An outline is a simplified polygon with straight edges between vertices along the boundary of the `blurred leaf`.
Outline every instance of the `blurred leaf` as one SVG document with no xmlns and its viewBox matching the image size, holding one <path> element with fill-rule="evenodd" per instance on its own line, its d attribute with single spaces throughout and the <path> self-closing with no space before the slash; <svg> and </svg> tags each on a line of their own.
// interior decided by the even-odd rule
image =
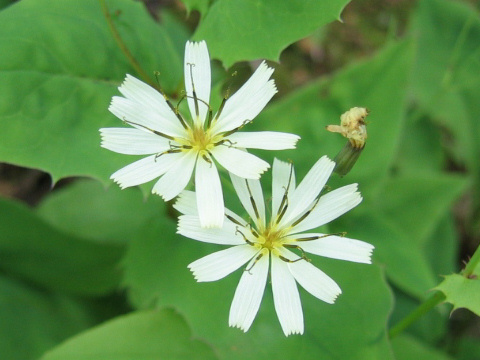
<svg viewBox="0 0 480 360">
<path fill-rule="evenodd" d="M 194 334 L 203 338 L 215 347 L 221 359 L 270 359 L 274 358 L 289 359 L 336 359 L 341 358 L 364 359 L 392 359 L 385 333 L 386 322 L 391 306 L 391 296 L 380 269 L 374 265 L 356 264 L 330 259 L 316 259 L 316 265 L 336 280 L 344 291 L 334 306 L 326 304 L 301 290 L 301 294 L 306 326 L 304 335 L 285 338 L 281 330 L 274 308 L 270 286 L 267 286 L 260 310 L 250 330 L 244 335 L 240 330 L 228 328 L 228 311 L 240 276 L 241 270 L 219 281 L 210 283 L 196 283 L 186 264 L 222 247 L 196 242 L 176 235 L 174 222 L 152 223 L 133 241 L 125 260 L 126 282 L 132 303 L 139 308 L 149 307 L 155 304 L 161 306 L 174 306 L 185 315 L 191 325 Z"/>
<path fill-rule="evenodd" d="M 391 220 L 384 216 L 383 212 L 379 212 L 377 208 L 360 205 L 361 209 L 355 209 L 350 216 L 343 216 L 332 228 L 334 232 L 347 230 L 349 237 L 356 238 L 373 244 L 375 248 L 373 255 L 376 262 L 384 266 L 388 278 L 398 287 L 412 296 L 420 300 L 425 299 L 428 290 L 435 286 L 438 282 L 437 277 L 428 263 L 427 258 L 419 245 L 404 229 L 399 227 Z"/>
<path fill-rule="evenodd" d="M 428 347 L 420 342 L 414 338 L 407 335 L 400 335 L 392 340 L 392 345 L 397 360 L 413 360 L 411 359 L 420 360 L 451 360 L 452 358 L 446 354 L 436 349 Z"/>
<path fill-rule="evenodd" d="M 424 244 L 427 239 L 432 233 L 439 222 L 452 206 L 454 200 L 456 200 L 465 189 L 467 184 L 466 180 L 462 177 L 437 173 L 424 174 L 391 177 L 385 184 L 378 197 L 376 205 L 383 213 L 413 238 L 411 242 L 415 243 Z"/>
<path fill-rule="evenodd" d="M 458 274 L 446 275 L 445 280 L 439 285 L 435 289 L 443 292 L 446 297 L 445 301 L 450 303 L 454 306 L 454 310 L 458 308 L 466 308 L 480 316 L 480 280 L 476 274 L 475 278 L 470 279 Z M 480 273 L 479 267 L 477 267 L 477 273 Z"/>
<path fill-rule="evenodd" d="M 364 106 L 371 110 L 368 120 L 368 140 L 366 146 L 352 171 L 341 182 L 333 176 L 329 183 L 332 186 L 354 182 L 360 183 L 360 189 L 365 198 L 381 189 L 379 185 L 388 173 L 397 150 L 397 140 L 400 135 L 404 116 L 407 80 L 411 62 L 412 49 L 408 41 L 388 46 L 373 58 L 351 66 L 336 74 L 333 78 L 322 79 L 307 86 L 278 101 L 261 113 L 252 125 L 252 129 L 274 129 L 298 134 L 302 137 L 297 146 L 297 150 L 282 151 L 275 156 L 283 160 L 293 160 L 299 178 L 304 175 L 317 159 L 326 154 L 333 159 L 347 141 L 342 136 L 325 131 L 325 125 L 340 123 L 340 115 L 354 106 Z M 271 159 L 274 155 L 265 152 L 264 159 Z"/>
<path fill-rule="evenodd" d="M 119 359 L 144 360 L 158 359 L 179 360 L 200 360 L 217 359 L 213 349 L 203 341 L 192 339 L 191 331 L 183 316 L 170 309 L 134 313 L 114 319 L 97 327 L 87 331 L 67 341 L 44 355 L 41 360 L 67 359 L 86 360 L 115 360 Z"/>
<path fill-rule="evenodd" d="M 120 276 L 119 262 L 124 252 L 124 248 L 113 244 L 108 245 L 90 241 L 77 237 L 67 235 L 47 224 L 36 216 L 33 211 L 21 204 L 10 200 L 0 199 L 0 226 L 2 233 L 0 240 L 0 269 L 6 273 L 21 277 L 50 289 L 64 291 L 75 294 L 93 296 L 105 294 L 113 290 L 119 284 Z"/>
<path fill-rule="evenodd" d="M 44 199 L 36 209 L 37 214 L 47 222 L 63 232 L 76 236 L 92 239 L 102 242 L 110 242 L 122 244 L 127 242 L 133 237 L 140 227 L 152 218 L 165 215 L 163 202 L 159 196 L 152 196 L 147 199 L 143 197 L 141 192 L 137 188 L 121 190 L 116 184 L 112 184 L 107 191 L 99 182 L 85 180 L 76 182 L 53 193 Z"/>
<path fill-rule="evenodd" d="M 468 336 L 470 337 L 465 337 L 461 338 L 458 342 L 458 349 L 456 352 L 456 356 L 457 360 L 480 360 L 480 343 L 477 338 L 472 336 Z"/>
<path fill-rule="evenodd" d="M 480 77 L 471 75 L 477 73 L 480 65 L 480 15 L 466 3 L 441 0 L 426 0 L 420 2 L 413 24 L 412 32 L 416 41 L 416 55 L 413 80 L 413 90 L 417 100 L 425 111 L 433 116 L 436 120 L 450 131 L 454 138 L 448 144 L 460 161 L 465 162 L 468 168 L 474 172 L 477 182 L 480 178 L 480 167 L 479 158 L 480 148 L 478 137 L 480 130 L 478 119 L 480 115 L 480 105 L 478 101 L 480 94 Z"/>
<path fill-rule="evenodd" d="M 0 83 L 0 120 L 2 124 L 0 135 L 0 161 L 43 170 L 50 173 L 54 182 L 63 177 L 77 175 L 94 177 L 107 183 L 111 173 L 127 163 L 124 156 L 100 148 L 99 128 L 122 124 L 107 109 L 112 95 L 118 94 L 116 88 L 128 73 L 138 76 L 116 44 L 103 16 L 99 2 L 95 0 L 74 1 L 24 0 L 10 6 L 0 13 L 0 49 L 0 75 L 2 79 Z M 127 0 L 116 0 L 107 2 L 119 32 L 132 53 L 147 73 L 152 74 L 156 69 L 161 72 L 162 85 L 167 92 L 177 88 L 183 75 L 183 40 L 181 44 L 171 42 L 169 34 L 174 32 L 156 24 L 141 3 Z"/>
<path fill-rule="evenodd" d="M 181 0 L 182 2 L 185 6 L 187 10 L 187 17 L 191 12 L 191 11 L 195 10 L 199 11 L 199 12 L 202 18 L 206 13 L 209 8 L 211 2 L 215 1 L 213 0 Z"/>
<path fill-rule="evenodd" d="M 15 280 L 6 278 L 1 274 L 0 279 L 0 356 L 1 360 L 35 360 L 45 351 L 72 335 L 94 324 L 93 319 L 80 302 L 64 295 L 56 293 L 52 293 L 24 284 Z"/>
<path fill-rule="evenodd" d="M 271 0 L 256 1 L 252 0 L 235 1 L 223 0 L 218 0 L 213 3 L 205 17 L 201 21 L 193 38 L 199 40 L 206 40 L 213 58 L 221 60 L 227 68 L 242 60 L 253 60 L 262 58 L 277 61 L 282 50 L 292 43 L 307 36 L 320 27 L 339 19 L 340 13 L 349 0 L 311 1 L 293 0 L 282 2 Z"/>
</svg>

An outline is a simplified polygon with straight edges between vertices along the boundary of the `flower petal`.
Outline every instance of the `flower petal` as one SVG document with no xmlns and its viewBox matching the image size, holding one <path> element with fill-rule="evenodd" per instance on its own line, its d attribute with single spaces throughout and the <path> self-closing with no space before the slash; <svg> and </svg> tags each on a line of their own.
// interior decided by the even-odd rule
<svg viewBox="0 0 480 360">
<path fill-rule="evenodd" d="M 248 271 L 244 272 L 236 289 L 233 301 L 231 305 L 229 317 L 229 326 L 239 328 L 245 332 L 249 329 L 258 311 L 265 288 L 268 272 L 269 259 L 268 252 L 266 249 L 258 260 L 258 256 L 251 260 L 247 266 Z"/>
<path fill-rule="evenodd" d="M 267 170 L 270 166 L 267 162 L 243 150 L 237 149 L 233 147 L 221 146 L 216 146 L 211 152 L 215 159 L 226 169 L 230 172 L 242 178 L 255 179 L 259 179 L 261 174 Z"/>
<path fill-rule="evenodd" d="M 295 234 L 312 229 L 313 229 L 328 223 L 347 212 L 359 204 L 362 200 L 360 193 L 356 192 L 358 184 L 351 184 L 346 186 L 336 189 L 322 196 L 314 210 L 304 219 L 300 223 L 293 227 L 289 234 Z"/>
<path fill-rule="evenodd" d="M 181 215 L 178 220 L 177 233 L 178 233 L 184 236 L 198 241 L 223 245 L 244 245 L 245 241 L 241 235 L 241 234 L 236 231 L 238 226 L 229 221 L 225 221 L 222 228 L 202 228 L 198 216 L 192 215 Z"/>
<path fill-rule="evenodd" d="M 289 203 L 288 208 L 280 224 L 280 226 L 290 223 L 295 219 L 307 212 L 313 205 L 314 201 L 318 196 L 325 185 L 335 166 L 335 163 L 326 156 L 322 156 L 310 170 L 295 190 Z"/>
<path fill-rule="evenodd" d="M 179 120 L 176 118 L 172 119 L 163 117 L 160 113 L 156 112 L 153 108 L 148 108 L 132 100 L 114 95 L 108 110 L 111 112 L 121 120 L 140 130 L 152 133 L 155 131 L 166 135 L 166 137 L 185 137 L 185 131 L 181 126 Z"/>
<path fill-rule="evenodd" d="M 298 245 L 305 251 L 313 254 L 331 258 L 361 263 L 371 264 L 371 257 L 374 246 L 368 243 L 358 240 L 338 236 L 321 234 L 320 232 L 315 234 L 301 234 L 302 237 L 327 236 L 317 240 L 297 242 L 292 242 Z"/>
<path fill-rule="evenodd" d="M 272 176 L 272 219 L 274 219 L 279 211 L 279 207 L 281 204 L 286 191 L 288 188 L 287 198 L 290 203 L 291 199 L 291 195 L 295 190 L 296 183 L 295 182 L 295 173 L 293 170 L 293 165 L 279 160 L 275 158 L 273 163 Z"/>
<path fill-rule="evenodd" d="M 195 261 L 188 265 L 188 267 L 192 272 L 195 278 L 199 282 L 204 282 L 215 281 L 225 277 L 236 270 L 241 266 L 254 257 L 259 250 L 254 247 L 246 244 L 233 247 L 210 254 Z"/>
<path fill-rule="evenodd" d="M 198 216 L 198 212 L 195 192 L 187 190 L 183 190 L 178 196 L 176 201 L 173 206 L 176 210 L 185 215 L 193 215 Z"/>
<path fill-rule="evenodd" d="M 180 153 L 181 155 L 165 174 L 159 179 L 152 189 L 152 193 L 160 195 L 165 201 L 169 201 L 178 195 L 187 185 L 191 177 L 196 161 L 196 153 L 189 151 L 190 152 Z"/>
<path fill-rule="evenodd" d="M 152 155 L 132 163 L 120 169 L 113 174 L 109 177 L 121 186 L 122 189 L 128 187 L 134 186 L 148 182 L 166 173 L 179 157 L 178 154 L 169 154 L 163 156 L 157 157 L 157 155 Z"/>
<path fill-rule="evenodd" d="M 304 289 L 319 299 L 328 303 L 333 304 L 336 299 L 341 292 L 341 290 L 334 280 L 310 263 L 304 260 L 296 261 L 295 262 L 287 263 L 288 268 L 295 279 Z M 300 258 L 295 254 L 285 249 L 282 249 L 281 254 L 291 260 Z"/>
<path fill-rule="evenodd" d="M 176 116 L 167 103 L 164 95 L 159 92 L 147 84 L 128 74 L 127 75 L 125 80 L 119 88 L 119 90 L 126 98 L 139 105 L 139 108 L 149 109 L 167 124 L 162 124 L 161 126 L 169 124 L 174 125 L 181 130 L 181 126 Z"/>
<path fill-rule="evenodd" d="M 303 315 L 301 303 L 299 294 L 294 277 L 293 277 L 288 268 L 287 263 L 276 256 L 271 257 L 272 262 L 271 275 L 272 287 L 275 309 L 285 336 L 292 334 L 303 334 L 304 328 Z"/>
<path fill-rule="evenodd" d="M 191 115 L 195 122 L 203 125 L 209 109 L 208 105 L 209 101 L 211 85 L 211 76 L 210 59 L 206 43 L 205 41 L 197 42 L 190 42 L 188 41 L 185 48 L 184 68 L 185 86 L 187 100 Z M 197 99 L 198 113 L 199 115 L 197 119 L 195 101 L 193 97 L 193 86 L 194 86 Z"/>
<path fill-rule="evenodd" d="M 261 184 L 259 180 L 247 180 L 230 173 L 232 183 L 243 206 L 253 221 L 254 221 L 258 228 L 265 224 L 265 207 L 262 189 Z"/>
<path fill-rule="evenodd" d="M 131 155 L 143 155 L 159 153 L 169 149 L 170 146 L 167 139 L 151 133 L 136 129 L 128 128 L 101 128 L 100 130 L 102 141 L 101 146 L 109 150 L 119 153 Z"/>
<path fill-rule="evenodd" d="M 212 160 L 210 164 L 199 156 L 196 164 L 195 181 L 195 186 L 199 218 L 202 227 L 209 227 L 220 228 L 223 223 L 225 213 L 222 189 L 218 172 L 216 167 Z"/>
<path fill-rule="evenodd" d="M 237 132 L 228 136 L 228 139 L 233 143 L 235 147 L 246 148 L 253 148 L 258 149 L 273 150 L 294 149 L 297 142 L 301 138 L 298 136 L 293 134 L 280 132 L 262 131 L 264 132 Z"/>
<path fill-rule="evenodd" d="M 227 100 L 223 109 L 216 122 L 213 124 L 212 129 L 217 133 L 230 131 L 237 128 L 254 119 L 270 100 L 274 96 L 277 91 L 275 84 L 273 80 L 269 80 L 274 70 L 268 66 L 263 62 L 245 84 L 233 95 Z"/>
</svg>

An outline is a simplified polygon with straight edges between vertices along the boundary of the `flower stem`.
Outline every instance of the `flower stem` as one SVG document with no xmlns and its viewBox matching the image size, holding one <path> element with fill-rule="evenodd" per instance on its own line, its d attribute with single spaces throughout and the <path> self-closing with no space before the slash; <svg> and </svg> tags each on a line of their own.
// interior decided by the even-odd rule
<svg viewBox="0 0 480 360">
<path fill-rule="evenodd" d="M 142 68 L 129 50 L 126 45 L 123 41 L 118 31 L 115 26 L 107 6 L 105 0 L 99 0 L 104 15 L 108 25 L 118 46 L 125 55 L 132 66 L 135 70 L 142 78 L 146 82 L 153 87 L 160 91 L 159 87 L 156 85 Z"/>
<path fill-rule="evenodd" d="M 421 304 L 407 316 L 390 329 L 388 333 L 389 338 L 392 339 L 429 311 L 442 302 L 447 298 L 441 291 L 437 291 Z M 461 271 L 461 275 L 468 278 L 472 275 L 476 267 L 480 262 L 480 245 L 464 268 L 465 269 Z"/>
<path fill-rule="evenodd" d="M 479 246 L 461 273 L 464 276 L 468 278 L 472 275 L 474 270 L 476 267 L 480 262 L 480 246 Z"/>
<path fill-rule="evenodd" d="M 407 316 L 389 330 L 388 335 L 390 339 L 394 338 L 396 336 L 408 327 L 418 319 L 440 303 L 445 300 L 445 296 L 442 292 L 438 291 L 432 295 Z"/>
</svg>

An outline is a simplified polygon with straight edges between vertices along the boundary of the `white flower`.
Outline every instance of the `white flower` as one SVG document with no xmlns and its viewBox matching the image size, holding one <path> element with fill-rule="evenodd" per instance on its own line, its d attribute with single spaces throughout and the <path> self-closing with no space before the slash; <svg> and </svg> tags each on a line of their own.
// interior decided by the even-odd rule
<svg viewBox="0 0 480 360">
<path fill-rule="evenodd" d="M 300 184 L 296 188 L 293 166 L 275 159 L 273 167 L 272 196 L 272 213 L 270 221 L 266 222 L 265 205 L 259 180 L 246 180 L 231 174 L 233 184 L 241 202 L 253 222 L 253 226 L 229 210 L 225 210 L 226 218 L 221 229 L 206 229 L 200 227 L 194 192 L 183 191 L 174 207 L 184 215 L 179 216 L 178 233 L 199 241 L 232 246 L 199 259 L 188 266 L 198 282 L 219 280 L 247 263 L 230 308 L 229 325 L 247 331 L 253 322 L 260 305 L 267 279 L 268 270 L 271 263 L 271 279 L 275 309 L 285 336 L 304 332 L 304 326 L 302 308 L 296 282 L 315 297 L 328 303 L 333 303 L 341 291 L 336 282 L 309 262 L 305 252 L 317 255 L 360 263 L 370 263 L 373 246 L 365 242 L 334 235 L 305 232 L 330 222 L 359 204 L 362 199 L 356 184 L 348 185 L 319 196 L 335 165 L 329 158 L 323 156 L 312 168 Z"/>
<path fill-rule="evenodd" d="M 206 44 L 204 41 L 198 43 L 186 42 L 184 65 L 186 96 L 192 120 L 188 120 L 160 93 L 148 85 L 129 75 L 119 89 L 124 97 L 113 96 L 109 111 L 134 128 L 101 128 L 102 147 L 122 154 L 139 155 L 150 155 L 115 172 L 111 178 L 123 188 L 138 185 L 160 177 L 151 191 L 161 196 L 166 201 L 173 199 L 186 187 L 195 168 L 195 186 L 200 222 L 203 227 L 222 227 L 224 213 L 223 195 L 216 162 L 232 173 L 243 178 L 258 179 L 263 172 L 269 168 L 268 163 L 247 152 L 245 148 L 277 150 L 294 148 L 299 137 L 293 134 L 274 132 L 235 133 L 241 128 L 255 118 L 277 91 L 274 82 L 270 77 L 274 71 L 263 62 L 251 77 L 237 92 L 222 103 L 218 112 L 213 116 L 209 104 L 211 85 L 210 60 Z"/>
</svg>

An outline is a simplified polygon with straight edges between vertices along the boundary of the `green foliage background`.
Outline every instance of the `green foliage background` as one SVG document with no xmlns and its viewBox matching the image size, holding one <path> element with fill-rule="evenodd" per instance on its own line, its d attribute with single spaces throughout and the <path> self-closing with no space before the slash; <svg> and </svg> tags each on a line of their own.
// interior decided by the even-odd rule
<svg viewBox="0 0 480 360">
<path fill-rule="evenodd" d="M 215 283 L 196 283 L 186 266 L 192 261 L 215 250 L 216 246 L 196 243 L 176 234 L 175 219 L 160 198 L 148 195 L 149 186 L 121 191 L 108 177 L 133 159 L 100 148 L 99 127 L 119 126 L 119 121 L 106 109 L 126 73 L 139 76 L 113 38 L 97 0 L 74 1 L 23 0 L 15 3 L 0 0 L 0 161 L 47 172 L 54 183 L 68 177 L 83 177 L 49 194 L 34 208 L 17 201 L 0 197 L 0 360 L 108 359 L 479 359 L 479 343 L 449 331 L 449 306 L 436 307 L 402 335 L 390 340 L 386 330 L 428 297 L 430 289 L 438 288 L 455 308 L 464 307 L 479 315 L 480 284 L 478 267 L 470 279 L 454 273 L 459 271 L 459 235 L 451 208 L 460 197 L 468 197 L 469 210 L 465 218 L 474 239 L 479 237 L 480 181 L 480 17 L 477 9 L 467 3 L 443 0 L 418 0 L 408 13 L 408 25 L 402 37 L 390 35 L 372 56 L 350 62 L 330 75 L 317 78 L 276 97 L 246 130 L 290 131 L 303 137 L 295 151 L 257 152 L 270 163 L 274 157 L 293 160 L 299 180 L 319 157 L 326 154 L 333 158 L 346 141 L 325 131 L 325 125 L 337 123 L 340 115 L 354 105 L 370 108 L 367 145 L 354 169 L 344 178 L 333 177 L 329 184 L 332 188 L 357 181 L 365 201 L 357 208 L 333 223 L 327 231 L 348 231 L 349 236 L 375 244 L 374 265 L 353 264 L 327 259 L 314 259 L 315 264 L 337 281 L 344 291 L 335 305 L 324 304 L 302 291 L 306 327 L 305 335 L 284 338 L 274 311 L 271 292 L 267 290 L 259 313 L 249 333 L 227 327 L 228 311 L 241 271 Z M 304 37 L 320 42 L 328 23 L 338 20 L 347 0 L 316 1 L 217 1 L 184 0 L 185 11 L 180 18 L 174 6 L 161 9 L 157 23 L 142 3 L 129 0 L 108 0 L 114 23 L 130 51 L 148 75 L 160 70 L 162 87 L 174 100 L 183 87 L 183 53 L 186 39 L 206 40 L 212 57 L 232 71 L 248 68 L 238 62 L 262 59 L 278 61 L 283 50 Z M 228 76 L 218 62 L 214 64 L 214 104 L 221 100 L 221 89 Z M 198 27 L 185 19 L 186 12 L 198 11 Z M 232 192 L 226 194 L 228 206 L 236 201 Z M 269 191 L 269 174 L 264 177 L 264 188 Z M 281 61 L 275 75 L 283 72 Z"/>
</svg>

